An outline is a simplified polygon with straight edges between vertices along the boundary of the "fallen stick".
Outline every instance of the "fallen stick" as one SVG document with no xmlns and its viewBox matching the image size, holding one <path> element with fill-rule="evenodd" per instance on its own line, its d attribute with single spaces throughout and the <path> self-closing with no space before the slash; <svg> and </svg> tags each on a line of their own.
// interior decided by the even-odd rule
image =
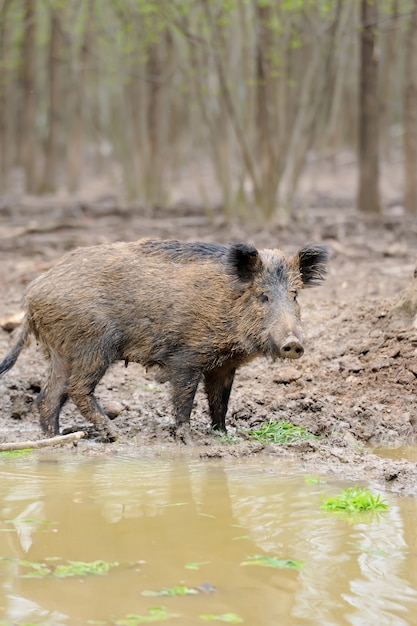
<svg viewBox="0 0 417 626">
<path fill-rule="evenodd" d="M 82 431 L 76 431 L 78 432 L 57 436 L 51 438 L 34 441 L 30 441 L 6 443 L 0 443 L 0 452 L 5 451 L 10 451 L 26 449 L 36 449 L 69 443 L 80 440 L 86 434 Z"/>
</svg>

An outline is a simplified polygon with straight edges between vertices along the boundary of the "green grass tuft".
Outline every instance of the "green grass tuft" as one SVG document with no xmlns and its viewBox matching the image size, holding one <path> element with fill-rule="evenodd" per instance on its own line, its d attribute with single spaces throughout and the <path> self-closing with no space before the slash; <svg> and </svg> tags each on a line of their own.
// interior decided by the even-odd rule
<svg viewBox="0 0 417 626">
<path fill-rule="evenodd" d="M 0 458 L 10 458 L 19 457 L 27 454 L 33 452 L 33 450 L 29 448 L 24 449 L 14 450 L 0 452 Z"/>
<path fill-rule="evenodd" d="M 214 436 L 217 441 L 221 444 L 225 444 L 232 445 L 237 442 L 237 438 L 227 433 L 216 433 Z"/>
<path fill-rule="evenodd" d="M 102 575 L 108 573 L 110 569 L 119 565 L 117 562 L 112 563 L 100 560 L 90 562 L 85 562 L 69 561 L 67 565 L 60 565 L 56 567 L 53 573 L 54 577 L 62 578 L 66 577 L 79 576 Z"/>
<path fill-rule="evenodd" d="M 365 489 L 361 489 L 356 486 L 341 491 L 338 496 L 325 498 L 321 507 L 322 510 L 331 511 L 340 511 L 348 513 L 356 513 L 366 511 L 383 511 L 388 509 L 388 506 L 379 494 L 375 496 L 369 491 Z"/>
<path fill-rule="evenodd" d="M 305 427 L 296 426 L 286 421 L 276 421 L 270 420 L 262 425 L 259 429 L 246 431 L 249 437 L 263 443 L 288 444 L 311 439 L 317 439 L 318 437 L 307 431 Z"/>
</svg>

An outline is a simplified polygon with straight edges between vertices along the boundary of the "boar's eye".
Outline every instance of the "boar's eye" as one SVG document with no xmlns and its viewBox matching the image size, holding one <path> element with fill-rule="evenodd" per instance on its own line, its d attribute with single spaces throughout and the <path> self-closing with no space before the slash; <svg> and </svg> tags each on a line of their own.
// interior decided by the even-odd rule
<svg viewBox="0 0 417 626">
<path fill-rule="evenodd" d="M 297 300 L 298 293 L 298 290 L 295 289 L 290 291 L 290 295 L 294 302 L 295 301 Z"/>
<path fill-rule="evenodd" d="M 264 303 L 268 303 L 270 299 L 268 295 L 265 293 L 261 293 L 258 297 L 259 302 Z"/>
</svg>

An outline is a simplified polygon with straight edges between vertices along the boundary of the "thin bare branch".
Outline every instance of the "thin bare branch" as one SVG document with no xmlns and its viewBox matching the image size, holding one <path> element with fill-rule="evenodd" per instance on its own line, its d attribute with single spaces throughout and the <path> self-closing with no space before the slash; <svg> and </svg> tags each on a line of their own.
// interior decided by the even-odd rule
<svg viewBox="0 0 417 626">
<path fill-rule="evenodd" d="M 73 443 L 78 441 L 86 435 L 83 431 L 76 431 L 78 432 L 57 436 L 51 438 L 34 441 L 25 441 L 6 443 L 0 443 L 0 452 L 33 449 L 39 449 L 59 445 L 63 445 L 69 443 Z"/>
</svg>

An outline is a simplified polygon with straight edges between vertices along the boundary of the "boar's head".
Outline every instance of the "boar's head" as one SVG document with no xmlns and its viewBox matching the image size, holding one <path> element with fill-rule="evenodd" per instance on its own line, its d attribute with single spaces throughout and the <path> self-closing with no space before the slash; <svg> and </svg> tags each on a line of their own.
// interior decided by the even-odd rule
<svg viewBox="0 0 417 626">
<path fill-rule="evenodd" d="M 255 247 L 244 244 L 235 244 L 230 247 L 228 258 L 229 271 L 238 294 L 237 299 L 237 314 L 239 318 L 237 324 L 239 340 L 246 354 L 251 355 L 261 354 L 283 358 L 298 359 L 304 354 L 303 337 L 300 320 L 300 309 L 297 299 L 298 291 L 303 288 L 320 285 L 325 276 L 328 259 L 328 252 L 325 246 L 307 245 L 292 257 L 287 257 L 278 249 L 266 249 L 258 251 Z"/>
</svg>

